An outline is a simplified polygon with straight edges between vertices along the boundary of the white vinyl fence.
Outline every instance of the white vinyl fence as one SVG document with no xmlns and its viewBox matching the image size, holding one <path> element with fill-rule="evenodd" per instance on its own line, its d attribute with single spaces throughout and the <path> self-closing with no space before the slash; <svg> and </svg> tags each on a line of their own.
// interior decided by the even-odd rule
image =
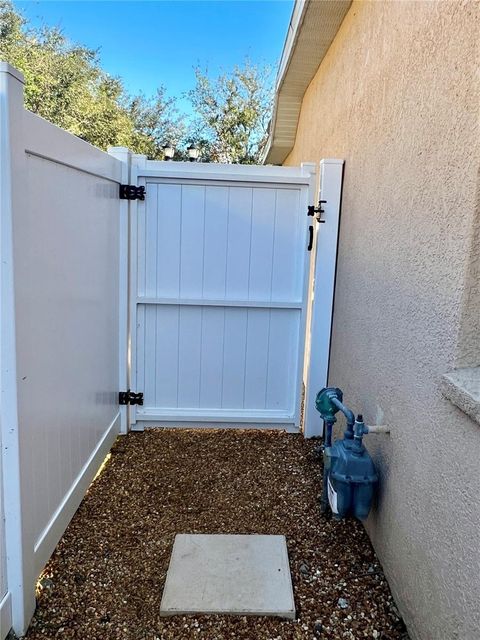
<svg viewBox="0 0 480 640">
<path fill-rule="evenodd" d="M 315 204 L 315 165 L 296 167 L 250 167 L 153 162 L 119 147 L 106 154 L 24 109 L 22 74 L 0 61 L 0 640 L 4 639 L 12 625 L 18 636 L 25 631 L 35 608 L 35 583 L 118 433 L 126 432 L 130 425 L 216 422 L 270 424 L 299 427 L 302 384 L 306 384 L 304 433 L 308 438 L 321 432 L 314 406 L 315 392 L 326 383 L 330 335 L 343 161 L 329 160 L 321 162 L 321 193 L 325 203 L 321 230 L 307 213 L 307 206 Z M 147 200 L 137 203 L 119 199 L 119 184 L 145 185 Z M 129 389 L 146 394 L 143 409 L 120 407 L 118 393 Z"/>
<path fill-rule="evenodd" d="M 23 77 L 5 63 L 0 66 L 1 170 L 0 176 L 1 252 L 1 403 L 4 497 L 6 532 L 2 536 L 1 597 L 12 596 L 14 629 L 21 633 L 34 611 L 34 582 L 43 568 L 120 429 L 121 419 L 118 402 L 119 380 L 119 255 L 121 223 L 127 221 L 119 197 L 119 183 L 125 180 L 125 164 L 23 109 Z M 8 631 L 9 601 L 2 599 L 2 635 Z M 3 558 L 5 544 L 8 562 Z"/>
<path fill-rule="evenodd" d="M 5 521 L 4 516 L 3 493 L 2 466 L 2 458 L 0 455 L 0 638 L 3 639 L 7 634 L 12 624 L 11 615 L 11 595 L 8 589 L 7 576 L 6 543 L 5 545 Z M 1 446 L 1 429 L 0 431 L 0 448 Z"/>
</svg>

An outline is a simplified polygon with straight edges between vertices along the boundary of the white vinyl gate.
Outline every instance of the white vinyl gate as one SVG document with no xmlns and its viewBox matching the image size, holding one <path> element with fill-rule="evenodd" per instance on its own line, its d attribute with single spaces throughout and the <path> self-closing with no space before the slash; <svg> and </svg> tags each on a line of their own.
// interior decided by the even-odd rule
<svg viewBox="0 0 480 640">
<path fill-rule="evenodd" d="M 300 411 L 301 374 L 303 361 L 309 255 L 307 206 L 311 202 L 312 178 L 310 168 L 250 167 L 147 162 L 146 169 L 138 168 L 138 183 L 146 185 L 146 198 L 132 213 L 131 272 L 132 320 L 132 390 L 144 393 L 144 405 L 131 414 L 134 421 L 157 423 L 231 423 L 299 425 Z"/>
</svg>

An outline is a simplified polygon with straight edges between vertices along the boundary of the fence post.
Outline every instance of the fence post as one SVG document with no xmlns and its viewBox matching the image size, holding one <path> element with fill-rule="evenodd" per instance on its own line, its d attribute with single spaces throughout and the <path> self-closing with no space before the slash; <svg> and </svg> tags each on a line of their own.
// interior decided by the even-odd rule
<svg viewBox="0 0 480 640">
<path fill-rule="evenodd" d="M 321 435 L 322 427 L 319 415 L 315 408 L 315 398 L 318 391 L 327 385 L 335 282 L 342 185 L 344 160 L 325 159 L 320 161 L 320 200 L 327 201 L 322 204 L 323 212 L 320 216 L 324 223 L 316 223 L 314 248 L 315 254 L 309 328 L 306 342 L 305 393 L 304 418 L 304 436 L 308 438 Z"/>
<path fill-rule="evenodd" d="M 28 535 L 28 528 L 24 520 L 28 495 L 22 476 L 22 466 L 29 462 L 20 458 L 20 437 L 18 419 L 16 362 L 16 347 L 13 236 L 14 211 L 21 205 L 22 191 L 22 181 L 24 177 L 25 149 L 22 132 L 22 121 L 24 113 L 23 92 L 24 80 L 22 74 L 8 64 L 0 61 L 0 256 L 0 379 L 1 401 L 0 421 L 2 450 L 2 467 L 3 477 L 6 556 L 8 589 L 12 599 L 12 625 L 17 635 L 23 635 L 35 610 L 35 592 L 33 558 L 33 542 Z"/>
<path fill-rule="evenodd" d="M 130 347 L 131 343 L 130 308 L 130 256 L 131 252 L 130 243 L 130 200 L 119 200 L 120 229 L 119 248 L 119 371 L 119 391 L 125 391 L 131 388 Z M 122 162 L 122 184 L 131 184 L 131 151 L 125 147 L 108 147 L 108 153 L 115 158 Z M 129 429 L 129 406 L 120 406 L 121 423 L 120 428 L 122 433 L 127 433 Z"/>
<path fill-rule="evenodd" d="M 134 391 L 140 391 L 137 386 L 136 336 L 137 306 L 137 235 L 138 205 L 137 201 L 130 202 L 130 227 L 129 231 L 130 245 L 130 292 L 129 321 L 132 328 L 130 336 L 130 360 L 131 384 Z M 132 154 L 130 168 L 130 179 L 133 185 L 146 186 L 145 182 L 139 178 L 139 170 L 147 168 L 147 156 L 142 154 Z M 136 430 L 136 405 L 129 407 L 129 428 Z"/>
</svg>

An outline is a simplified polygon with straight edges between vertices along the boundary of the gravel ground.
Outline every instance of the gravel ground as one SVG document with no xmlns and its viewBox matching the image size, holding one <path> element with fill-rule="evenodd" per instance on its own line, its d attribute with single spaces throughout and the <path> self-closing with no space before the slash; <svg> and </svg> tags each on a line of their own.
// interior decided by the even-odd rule
<svg viewBox="0 0 480 640">
<path fill-rule="evenodd" d="M 313 442 L 285 432 L 242 430 L 169 430 L 137 432 L 118 439 L 104 470 L 93 483 L 49 563 L 40 581 L 37 610 L 26 638 L 30 640 L 45 638 L 73 638 L 81 640 L 232 639 L 265 640 L 314 639 L 405 639 L 405 632 L 380 566 L 361 524 L 354 520 L 337 522 L 319 515 L 321 471 Z M 239 533 L 286 534 L 297 613 L 297 621 L 257 617 L 198 616 L 159 618 L 160 602 L 175 533 Z"/>
</svg>

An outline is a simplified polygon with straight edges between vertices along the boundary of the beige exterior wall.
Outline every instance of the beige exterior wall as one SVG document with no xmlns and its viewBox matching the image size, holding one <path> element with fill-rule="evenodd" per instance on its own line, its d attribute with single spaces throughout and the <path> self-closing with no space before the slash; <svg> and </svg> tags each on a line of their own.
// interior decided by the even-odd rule
<svg viewBox="0 0 480 640">
<path fill-rule="evenodd" d="M 391 425 L 391 436 L 371 434 L 366 439 L 382 474 L 378 503 L 366 525 L 413 638 L 425 640 L 480 640 L 480 427 L 440 394 L 440 376 L 458 366 L 480 366 L 480 299 L 478 282 L 480 255 L 479 188 L 478 53 L 479 18 L 476 2 L 354 2 L 304 98 L 295 146 L 286 163 L 293 165 L 326 157 L 345 158 L 345 175 L 329 382 L 343 389 L 347 403 L 365 414 L 366 422 Z"/>
</svg>

